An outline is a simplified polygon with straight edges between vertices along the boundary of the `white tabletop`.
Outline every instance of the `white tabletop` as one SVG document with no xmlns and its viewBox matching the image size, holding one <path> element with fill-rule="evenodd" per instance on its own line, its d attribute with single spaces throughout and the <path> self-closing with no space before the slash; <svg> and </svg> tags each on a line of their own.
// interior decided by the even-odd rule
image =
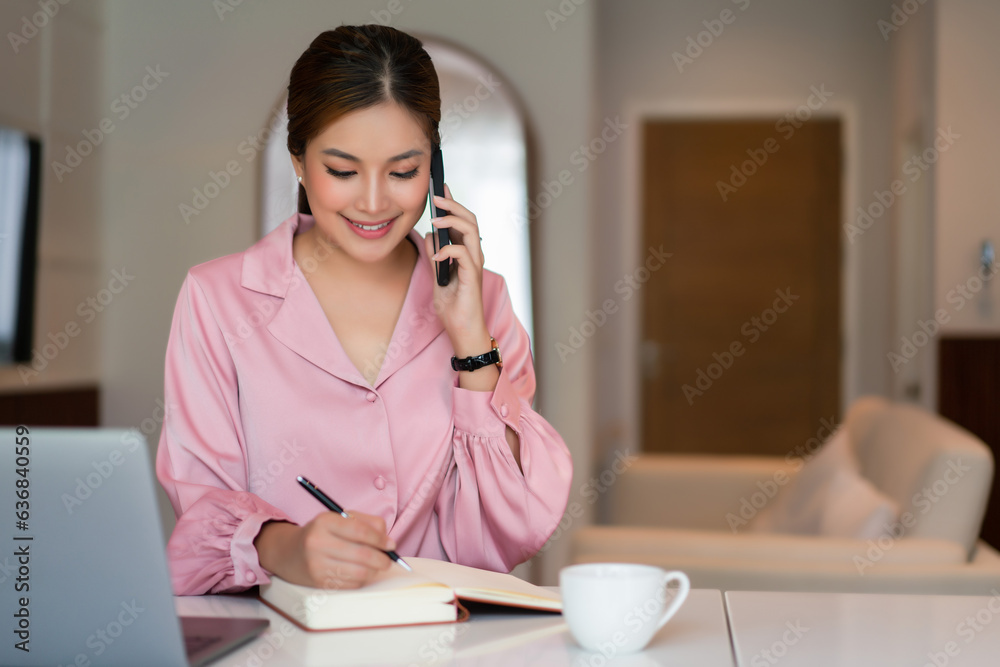
<svg viewBox="0 0 1000 667">
<path fill-rule="evenodd" d="M 238 596 L 195 596 L 174 598 L 178 614 L 190 616 L 260 617 L 269 619 L 272 625 L 261 637 L 216 661 L 212 666 L 231 667 L 253 665 L 280 667 L 295 665 L 478 665 L 520 665 L 598 667 L 605 664 L 632 667 L 650 667 L 661 665 L 734 666 L 722 594 L 717 590 L 692 590 L 688 599 L 675 616 L 653 639 L 645 651 L 628 656 L 616 656 L 609 662 L 601 653 L 589 653 L 579 648 L 569 634 L 561 615 L 510 610 L 491 613 L 474 613 L 469 621 L 463 623 L 352 631 L 308 632 L 302 630 L 254 598 Z"/>
<path fill-rule="evenodd" d="M 1000 663 L 1000 593 L 988 597 L 968 596 L 838 593 L 807 593 L 730 591 L 725 594 L 735 653 L 739 667 L 766 665 L 824 667 L 910 666 L 957 667 L 994 667 Z"/>
</svg>

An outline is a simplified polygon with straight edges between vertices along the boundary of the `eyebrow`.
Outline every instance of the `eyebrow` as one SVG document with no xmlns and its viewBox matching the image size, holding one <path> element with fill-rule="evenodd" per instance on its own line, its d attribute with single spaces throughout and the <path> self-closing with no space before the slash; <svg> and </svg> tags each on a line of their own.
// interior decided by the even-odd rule
<svg viewBox="0 0 1000 667">
<path fill-rule="evenodd" d="M 361 160 L 357 157 L 345 152 L 339 150 L 335 148 L 328 148 L 321 151 L 322 154 L 335 156 L 355 162 L 360 162 Z M 388 159 L 387 162 L 396 162 L 404 160 L 410 157 L 423 154 L 423 150 L 415 149 L 410 150 L 395 156 Z"/>
</svg>

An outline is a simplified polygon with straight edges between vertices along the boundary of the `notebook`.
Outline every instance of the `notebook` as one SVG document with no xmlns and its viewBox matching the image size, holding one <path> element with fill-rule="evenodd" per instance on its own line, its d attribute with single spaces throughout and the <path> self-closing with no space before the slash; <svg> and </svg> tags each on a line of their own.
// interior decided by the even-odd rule
<svg viewBox="0 0 1000 667">
<path fill-rule="evenodd" d="M 165 541 L 155 494 L 155 478 L 146 440 L 138 430 L 0 427 L 0 617 L 4 618 L 4 639 L 0 644 L 0 665 L 97 665 L 199 667 L 262 633 L 270 624 L 263 618 L 177 617 L 166 559 Z"/>
<path fill-rule="evenodd" d="M 466 619 L 460 600 L 555 612 L 562 611 L 561 599 L 558 593 L 534 585 L 508 574 L 493 572 L 427 558 L 403 557 L 413 569 L 411 573 L 396 565 L 382 571 L 374 581 L 359 589 L 321 589 L 290 583 L 276 576 L 271 576 L 271 582 L 260 587 L 260 599 L 306 630 L 328 630 L 454 622 Z"/>
</svg>

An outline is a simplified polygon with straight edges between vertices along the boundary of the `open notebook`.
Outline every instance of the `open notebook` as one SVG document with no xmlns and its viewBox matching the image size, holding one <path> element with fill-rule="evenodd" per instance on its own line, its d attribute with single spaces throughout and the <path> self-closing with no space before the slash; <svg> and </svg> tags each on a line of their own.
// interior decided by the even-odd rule
<svg viewBox="0 0 1000 667">
<path fill-rule="evenodd" d="M 271 576 L 271 582 L 260 587 L 260 596 L 263 601 L 307 630 L 323 630 L 454 622 L 462 619 L 457 599 L 557 612 L 562 608 L 560 596 L 556 593 L 531 584 L 508 574 L 498 573 L 427 558 L 407 557 L 406 561 L 414 570 L 409 572 L 395 565 L 382 572 L 376 580 L 361 588 L 348 590 L 321 589 L 289 583 L 276 576 Z"/>
</svg>

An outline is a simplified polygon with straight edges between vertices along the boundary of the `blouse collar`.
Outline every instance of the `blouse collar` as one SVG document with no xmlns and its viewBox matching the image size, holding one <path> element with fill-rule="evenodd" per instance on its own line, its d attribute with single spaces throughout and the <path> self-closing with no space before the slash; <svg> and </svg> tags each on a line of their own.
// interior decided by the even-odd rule
<svg viewBox="0 0 1000 667">
<path fill-rule="evenodd" d="M 266 327 L 279 341 L 315 365 L 347 381 L 366 387 L 376 387 L 416 355 L 444 330 L 433 304 L 434 277 L 428 267 L 424 239 L 414 228 L 407 235 L 417 248 L 418 256 L 404 302 L 376 381 L 370 384 L 352 362 L 340 344 L 319 302 L 293 257 L 292 242 L 297 231 L 306 231 L 315 224 L 314 216 L 296 212 L 244 252 L 241 274 L 241 285 L 248 289 L 284 299 Z"/>
</svg>

